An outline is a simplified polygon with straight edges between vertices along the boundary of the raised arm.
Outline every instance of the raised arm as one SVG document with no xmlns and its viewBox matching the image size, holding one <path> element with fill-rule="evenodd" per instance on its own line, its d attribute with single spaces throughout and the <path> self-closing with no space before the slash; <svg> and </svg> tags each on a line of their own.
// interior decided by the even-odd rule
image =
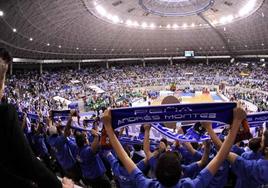
<svg viewBox="0 0 268 188">
<path fill-rule="evenodd" d="M 213 130 L 212 127 L 211 123 L 204 123 L 203 125 L 207 131 L 211 138 L 217 150 L 219 150 L 220 149 L 222 145 L 222 141 L 221 141 Z M 227 160 L 231 163 L 233 164 L 238 156 L 238 155 L 232 152 L 231 151 L 227 157 Z"/>
<path fill-rule="evenodd" d="M 191 143 L 187 142 L 182 142 L 182 145 L 192 154 L 190 155 L 195 155 L 195 154 L 197 151 L 192 147 Z M 180 127 L 182 126 L 178 126 L 177 129 L 177 133 L 180 134 L 184 134 L 184 132 L 182 128 Z"/>
<path fill-rule="evenodd" d="M 144 137 L 143 148 L 147 159 L 149 160 L 153 155 L 153 154 L 150 150 L 150 142 L 149 138 L 150 134 L 150 130 L 151 126 L 147 124 L 144 124 L 144 130 L 145 128 Z"/>
<path fill-rule="evenodd" d="M 120 160 L 121 161 L 128 172 L 128 173 L 132 173 L 135 168 L 137 168 L 137 166 L 135 164 L 127 154 L 118 140 L 112 128 L 111 121 L 111 114 L 110 110 L 106 110 L 104 113 L 103 118 L 102 118 L 105 128 L 107 134 L 110 140 L 110 142 L 112 146 Z"/>
<path fill-rule="evenodd" d="M 23 113 L 22 127 L 22 131 L 23 130 L 26 128 L 27 122 L 27 114 L 25 113 Z"/>
<path fill-rule="evenodd" d="M 215 175 L 217 171 L 222 163 L 227 157 L 234 142 L 240 125 L 242 121 L 246 118 L 246 113 L 243 109 L 239 108 L 235 108 L 233 112 L 233 120 L 230 131 L 229 132 L 226 139 L 225 140 L 220 148 L 220 149 L 217 154 L 212 161 L 208 164 L 206 168 L 209 170 L 212 175 Z"/>
<path fill-rule="evenodd" d="M 66 137 L 70 136 L 71 132 L 72 118 L 72 116 L 70 116 L 67 123 L 65 128 L 64 131 L 64 136 Z"/>
<path fill-rule="evenodd" d="M 92 128 L 91 133 L 94 138 L 93 142 L 91 144 L 91 148 L 94 153 L 96 153 L 99 147 L 99 136 L 97 130 L 93 129 Z"/>
<path fill-rule="evenodd" d="M 200 161 L 199 161 L 196 163 L 200 166 L 198 167 L 205 167 L 207 165 L 209 157 L 211 147 L 209 146 L 211 146 L 209 141 L 205 141 L 207 142 L 204 142 L 204 148 L 205 146 L 204 151 L 204 152 L 202 157 Z"/>
</svg>

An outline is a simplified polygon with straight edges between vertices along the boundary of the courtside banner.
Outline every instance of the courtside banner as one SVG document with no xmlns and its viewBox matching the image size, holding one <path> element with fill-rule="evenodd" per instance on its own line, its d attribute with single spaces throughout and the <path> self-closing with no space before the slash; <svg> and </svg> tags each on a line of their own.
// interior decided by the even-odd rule
<svg viewBox="0 0 268 188">
<path fill-rule="evenodd" d="M 126 108 L 112 109 L 111 111 L 112 119 L 112 123 L 113 129 L 117 129 L 129 125 L 145 123 L 151 123 L 158 122 L 156 123 L 167 122 L 176 122 L 209 121 L 221 123 L 230 124 L 232 120 L 233 116 L 233 110 L 236 106 L 236 103 L 230 102 L 222 102 L 218 103 L 207 103 L 185 104 L 177 104 L 156 106 L 136 107 L 130 108 Z"/>
</svg>

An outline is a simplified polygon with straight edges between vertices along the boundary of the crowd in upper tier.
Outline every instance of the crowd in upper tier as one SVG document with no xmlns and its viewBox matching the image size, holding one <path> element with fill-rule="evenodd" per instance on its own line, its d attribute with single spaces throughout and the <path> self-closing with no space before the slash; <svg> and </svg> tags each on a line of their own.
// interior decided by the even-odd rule
<svg viewBox="0 0 268 188">
<path fill-rule="evenodd" d="M 236 88 L 228 88 L 225 94 L 230 98 L 234 98 L 235 100 L 244 99 L 258 106 L 258 111 L 265 111 L 268 106 L 268 68 L 261 63 L 218 63 L 177 63 L 172 65 L 168 64 L 148 64 L 144 67 L 140 65 L 117 65 L 113 66 L 109 69 L 102 67 L 97 67 L 85 68 L 80 70 L 70 69 L 46 70 L 40 75 L 38 71 L 18 71 L 7 77 L 6 98 L 10 102 L 17 105 L 19 110 L 26 109 L 30 112 L 41 111 L 47 115 L 49 109 L 61 109 L 64 104 L 54 101 L 52 97 L 59 96 L 71 101 L 75 101 L 83 98 L 85 105 L 91 105 L 91 108 L 98 102 L 104 103 L 104 106 L 120 106 L 116 103 L 127 93 L 130 98 L 127 102 L 131 102 L 131 96 L 142 95 L 142 93 L 134 93 L 132 89 L 147 86 L 167 86 L 175 82 L 179 89 L 183 85 L 196 87 L 196 85 L 217 86 L 222 82 L 226 83 L 226 86 L 232 86 Z M 106 92 L 102 94 L 98 94 L 88 87 L 92 85 L 96 85 Z M 73 80 L 78 82 L 70 82 Z"/>
</svg>

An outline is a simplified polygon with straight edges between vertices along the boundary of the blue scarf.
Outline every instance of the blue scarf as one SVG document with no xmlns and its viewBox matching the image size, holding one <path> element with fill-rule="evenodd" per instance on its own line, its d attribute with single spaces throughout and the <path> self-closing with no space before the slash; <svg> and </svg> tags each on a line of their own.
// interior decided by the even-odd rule
<svg viewBox="0 0 268 188">
<path fill-rule="evenodd" d="M 191 122 L 196 121 L 194 122 L 201 121 L 199 122 L 209 121 L 227 124 L 231 123 L 233 116 L 233 110 L 236 106 L 236 103 L 228 102 L 224 103 L 210 103 L 188 104 L 162 105 L 160 106 L 150 106 L 142 107 L 126 108 L 112 109 L 111 111 L 112 119 L 112 123 L 113 129 L 117 129 L 125 126 L 133 124 L 152 123 L 159 122 L 157 123 L 166 122 Z"/>
</svg>

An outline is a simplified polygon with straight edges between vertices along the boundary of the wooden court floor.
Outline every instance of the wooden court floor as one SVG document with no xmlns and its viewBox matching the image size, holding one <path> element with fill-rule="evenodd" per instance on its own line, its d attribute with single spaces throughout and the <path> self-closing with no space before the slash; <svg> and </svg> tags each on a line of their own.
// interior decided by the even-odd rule
<svg viewBox="0 0 268 188">
<path fill-rule="evenodd" d="M 189 96 L 185 97 L 181 97 L 182 99 L 182 103 L 201 103 L 214 102 L 214 101 L 210 94 L 196 94 L 195 96 L 187 97 Z M 165 97 L 163 96 L 160 97 L 156 99 L 151 102 L 152 105 L 160 105 L 162 100 Z"/>
</svg>

